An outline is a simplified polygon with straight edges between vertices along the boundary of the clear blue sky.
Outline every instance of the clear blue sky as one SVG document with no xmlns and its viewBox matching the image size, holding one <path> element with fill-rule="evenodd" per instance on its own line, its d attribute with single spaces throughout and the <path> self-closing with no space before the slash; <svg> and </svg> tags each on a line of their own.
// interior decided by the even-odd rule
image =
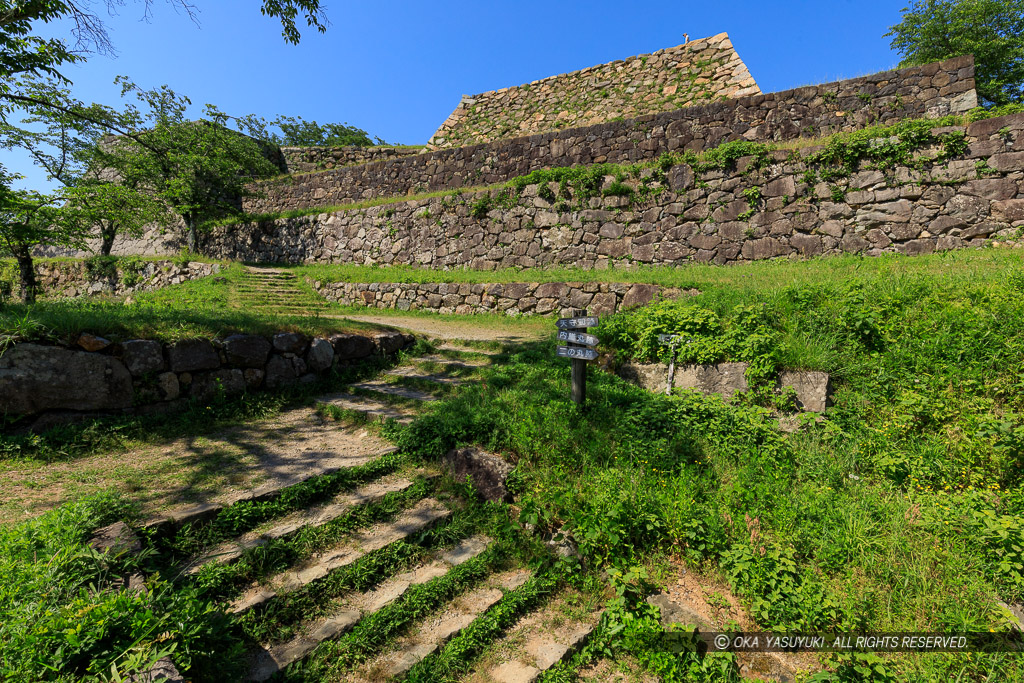
<svg viewBox="0 0 1024 683">
<path fill-rule="evenodd" d="M 198 26 L 163 0 L 155 0 L 150 23 L 141 22 L 142 4 L 127 0 L 116 17 L 105 17 L 118 57 L 95 56 L 66 70 L 80 99 L 117 105 L 121 96 L 112 79 L 121 73 L 145 88 L 166 84 L 191 98 L 198 114 L 207 101 L 231 114 L 290 115 L 321 122 L 348 122 L 390 142 L 422 145 L 458 103 L 461 96 L 499 88 L 681 44 L 685 32 L 695 39 L 726 32 L 764 93 L 891 69 L 899 61 L 883 34 L 898 21 L 906 0 L 674 1 L 645 2 L 641 0 L 474 2 L 378 0 L 372 3 L 324 1 L 331 24 L 324 35 L 306 29 L 298 47 L 283 42 L 278 21 L 261 16 L 258 0 L 193 0 L 200 10 Z M 24 156 L 0 150 L 5 166 L 28 177 L 23 186 L 41 188 L 46 184 Z M 50 30 L 61 36 L 62 27 L 55 23 Z"/>
</svg>

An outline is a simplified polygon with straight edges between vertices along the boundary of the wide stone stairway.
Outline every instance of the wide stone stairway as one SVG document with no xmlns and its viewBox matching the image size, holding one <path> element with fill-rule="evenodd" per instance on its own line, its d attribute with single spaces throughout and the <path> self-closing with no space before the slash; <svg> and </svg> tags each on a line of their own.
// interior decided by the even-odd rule
<svg viewBox="0 0 1024 683">
<path fill-rule="evenodd" d="M 229 298 L 229 303 L 232 307 L 239 308 L 243 307 L 255 313 L 304 316 L 314 314 L 319 310 L 329 308 L 330 304 L 322 298 L 303 288 L 296 276 L 286 269 L 247 266 L 242 278 L 233 286 Z"/>
<path fill-rule="evenodd" d="M 510 683 L 536 680 L 578 650 L 601 620 L 597 603 L 581 608 L 558 578 L 522 565 L 510 547 L 485 535 L 467 509 L 473 506 L 445 484 L 441 469 L 388 447 L 340 466 L 248 492 L 228 502 L 175 510 L 148 524 L 157 540 L 175 558 L 170 572 L 176 581 L 205 587 L 250 641 L 245 680 L 260 681 L 283 676 L 290 680 L 415 681 L 464 680 Z M 387 419 L 407 425 L 425 405 L 458 391 L 497 355 L 472 348 L 443 345 L 430 355 L 422 356 L 318 399 L 316 410 L 323 419 L 360 424 Z M 568 598 L 577 608 L 562 609 Z"/>
</svg>

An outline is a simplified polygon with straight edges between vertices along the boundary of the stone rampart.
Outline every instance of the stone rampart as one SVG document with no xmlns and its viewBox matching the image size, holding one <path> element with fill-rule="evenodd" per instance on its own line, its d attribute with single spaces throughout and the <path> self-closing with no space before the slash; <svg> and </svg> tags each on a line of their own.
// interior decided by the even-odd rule
<svg viewBox="0 0 1024 683">
<path fill-rule="evenodd" d="M 642 117 L 459 148 L 447 149 L 259 183 L 260 197 L 245 199 L 245 211 L 256 214 L 347 204 L 368 199 L 500 183 L 539 169 L 611 162 L 622 163 L 656 159 L 664 153 L 686 149 L 700 152 L 730 140 L 778 141 L 859 129 L 870 124 L 891 123 L 904 118 L 936 117 L 965 111 L 976 106 L 973 59 L 969 56 L 896 71 L 889 71 L 854 79 L 728 100 Z"/>
<path fill-rule="evenodd" d="M 346 147 L 280 147 L 283 162 L 289 174 L 296 174 L 320 171 L 418 154 L 422 149 L 414 147 L 389 147 L 383 146 L 361 147 L 350 146 Z"/>
<path fill-rule="evenodd" d="M 723 99 L 758 94 L 759 89 L 725 33 L 655 52 L 546 78 L 526 84 L 465 97 L 432 137 L 427 146 L 433 149 L 450 148 L 574 127 L 595 125 L 619 118 L 631 118 L 674 110 Z"/>
<path fill-rule="evenodd" d="M 387 331 L 372 336 L 340 334 L 327 338 L 311 338 L 295 333 L 282 333 L 271 336 L 237 335 L 217 340 L 197 339 L 168 343 L 151 340 L 129 340 L 117 344 L 93 335 L 81 334 L 73 346 L 53 346 L 36 343 L 17 343 L 0 355 L 0 413 L 11 417 L 40 415 L 33 428 L 38 430 L 85 415 L 100 413 L 112 415 L 141 411 L 174 410 L 190 399 L 206 400 L 220 393 L 233 394 L 260 389 L 276 390 L 295 383 L 313 381 L 338 366 L 361 362 L 369 356 L 393 354 L 414 341 L 411 335 Z"/>
<path fill-rule="evenodd" d="M 503 313 L 510 316 L 527 315 L 557 315 L 572 316 L 572 309 L 586 309 L 591 315 L 604 315 L 646 304 L 656 298 L 676 298 L 682 295 L 697 294 L 696 290 L 683 290 L 653 285 L 623 282 L 551 282 L 467 283 L 377 283 L 324 282 L 311 282 L 317 292 L 328 299 L 343 304 L 382 309 L 415 310 L 443 313 L 469 314 L 476 313 Z"/>
<path fill-rule="evenodd" d="M 111 262 L 108 267 L 98 267 L 96 263 L 85 260 L 67 261 L 40 261 L 36 263 L 37 282 L 44 296 L 51 298 L 59 298 L 109 294 L 121 296 L 143 291 L 147 291 L 217 274 L 221 271 L 222 264 L 191 261 L 146 261 L 125 259 Z"/>
<path fill-rule="evenodd" d="M 948 159 L 878 170 L 867 167 L 825 184 L 805 160 L 818 150 L 774 151 L 763 168 L 755 168 L 752 157 L 738 158 L 735 168 L 697 173 L 685 163 L 674 166 L 642 193 L 622 197 L 623 184 L 607 176 L 603 195 L 582 199 L 562 197 L 558 183 L 528 186 L 518 195 L 509 190 L 445 196 L 388 205 L 214 229 L 204 249 L 216 258 L 263 262 L 318 262 L 418 266 L 439 269 L 567 266 L 598 268 L 630 263 L 676 265 L 692 261 L 723 263 L 779 257 L 805 257 L 846 252 L 873 255 L 889 252 L 912 254 L 986 244 L 990 237 L 1015 239 L 1024 225 L 1024 115 L 1014 115 L 933 131 L 935 135 L 959 140 L 964 150 Z M 917 156 L 936 159 L 940 148 L 916 150 Z"/>
</svg>

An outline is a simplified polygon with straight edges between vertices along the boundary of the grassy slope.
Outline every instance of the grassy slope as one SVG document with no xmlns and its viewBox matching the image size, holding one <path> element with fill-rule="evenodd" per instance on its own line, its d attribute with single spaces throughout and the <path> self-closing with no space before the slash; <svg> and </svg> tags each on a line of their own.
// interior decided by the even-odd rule
<svg viewBox="0 0 1024 683">
<path fill-rule="evenodd" d="M 809 630 L 948 631 L 1002 629 L 1007 622 L 997 600 L 1019 600 L 1024 593 L 1024 493 L 1021 476 L 1024 459 L 1024 297 L 1024 279 L 1016 253 L 985 251 L 915 259 L 827 260 L 810 264 L 780 263 L 707 271 L 701 296 L 612 318 L 596 331 L 625 356 L 644 356 L 652 351 L 645 339 L 662 331 L 689 333 L 702 360 L 737 358 L 751 361 L 755 392 L 733 404 L 691 393 L 670 397 L 649 394 L 604 373 L 592 373 L 589 411 L 580 414 L 568 401 L 568 370 L 545 343 L 516 353 L 507 366 L 488 371 L 484 383 L 437 407 L 399 439 L 404 446 L 438 454 L 456 443 L 476 441 L 519 459 L 523 516 L 541 524 L 567 520 L 588 559 L 598 566 L 657 568 L 669 553 L 720 575 L 743 597 L 761 627 Z M 854 667 L 871 661 L 831 662 L 853 680 L 875 680 L 1024 679 L 1020 661 L 1010 655 L 896 655 L 866 677 Z M 836 405 L 824 420 L 790 436 L 777 429 L 770 380 L 776 369 L 793 365 L 832 371 L 838 386 Z M 623 643 L 669 680 L 716 679 L 703 662 L 666 660 L 659 649 L 658 624 L 639 610 L 640 619 L 629 622 Z"/>
</svg>

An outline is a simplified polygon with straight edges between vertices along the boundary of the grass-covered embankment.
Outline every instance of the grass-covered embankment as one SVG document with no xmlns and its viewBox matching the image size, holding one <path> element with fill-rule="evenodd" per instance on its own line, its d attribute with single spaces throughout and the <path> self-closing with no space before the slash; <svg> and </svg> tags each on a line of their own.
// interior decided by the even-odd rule
<svg viewBox="0 0 1024 683">
<path fill-rule="evenodd" d="M 568 400 L 568 366 L 547 343 L 513 353 L 508 364 L 484 371 L 482 383 L 437 406 L 398 438 L 404 448 L 439 455 L 455 444 L 477 442 L 519 459 L 522 520 L 547 525 L 567 521 L 592 567 L 656 567 L 672 555 L 719 575 L 743 598 L 760 627 L 798 630 L 979 631 L 1007 628 L 1008 616 L 997 604 L 1024 596 L 1024 490 L 1020 487 L 1024 454 L 1024 276 L 1013 252 L 981 251 L 920 258 L 848 259 L 710 269 L 691 282 L 703 295 L 612 317 L 595 332 L 623 357 L 652 358 L 657 333 L 685 333 L 692 338 L 686 361 L 747 360 L 754 390 L 732 404 L 691 392 L 669 397 L 644 392 L 610 375 L 592 372 L 589 409 L 581 414 Z M 853 661 L 830 660 L 847 680 L 1022 680 L 1020 657 L 1010 654 L 888 655 L 882 665 L 865 656 Z M 831 371 L 838 388 L 835 408 L 790 436 L 778 430 L 773 374 L 782 367 Z M 717 679 L 712 660 L 673 659 L 658 650 L 658 625 L 643 608 L 635 610 L 618 642 L 668 680 Z"/>
</svg>

